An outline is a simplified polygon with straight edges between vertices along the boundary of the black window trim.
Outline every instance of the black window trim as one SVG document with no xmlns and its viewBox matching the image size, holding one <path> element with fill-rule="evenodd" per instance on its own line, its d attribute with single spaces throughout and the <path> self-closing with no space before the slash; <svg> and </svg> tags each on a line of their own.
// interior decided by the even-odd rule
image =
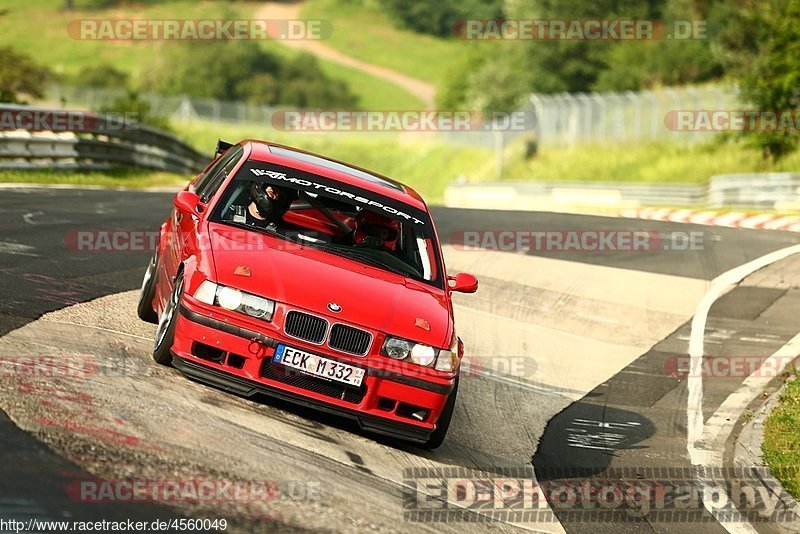
<svg viewBox="0 0 800 534">
<path fill-rule="evenodd" d="M 218 158 L 214 164 L 200 177 L 195 186 L 195 192 L 203 202 L 208 202 L 223 182 L 230 172 L 240 161 L 244 151 L 242 145 L 235 145 L 228 150 Z M 233 162 L 235 164 L 231 167 L 228 166 Z"/>
</svg>

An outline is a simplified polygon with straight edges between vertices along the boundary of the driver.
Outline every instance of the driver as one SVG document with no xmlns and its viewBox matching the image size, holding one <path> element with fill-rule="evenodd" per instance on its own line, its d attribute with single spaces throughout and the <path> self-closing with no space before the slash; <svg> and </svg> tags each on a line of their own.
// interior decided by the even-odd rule
<svg viewBox="0 0 800 534">
<path fill-rule="evenodd" d="M 369 248 L 391 253 L 397 249 L 397 243 L 400 227 L 400 222 L 377 213 L 363 209 L 355 216 L 355 223 L 356 227 L 354 235 L 354 242 L 357 247 Z"/>
<path fill-rule="evenodd" d="M 247 206 L 248 217 L 255 225 L 260 222 L 268 224 L 278 224 L 283 222 L 283 216 L 289 209 L 293 201 L 297 199 L 298 195 L 296 190 L 288 188 L 270 185 L 255 181 L 251 183 L 250 191 L 252 202 Z"/>
</svg>

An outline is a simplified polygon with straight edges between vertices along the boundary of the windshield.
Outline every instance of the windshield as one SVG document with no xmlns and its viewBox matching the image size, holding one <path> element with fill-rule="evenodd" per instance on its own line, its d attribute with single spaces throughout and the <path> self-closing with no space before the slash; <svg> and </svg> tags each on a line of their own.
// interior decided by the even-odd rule
<svg viewBox="0 0 800 534">
<path fill-rule="evenodd" d="M 442 288 L 441 264 L 430 217 L 425 211 L 382 195 L 298 170 L 256 161 L 248 161 L 241 168 L 221 197 L 211 216 L 212 221 L 267 233 L 308 246 Z"/>
</svg>

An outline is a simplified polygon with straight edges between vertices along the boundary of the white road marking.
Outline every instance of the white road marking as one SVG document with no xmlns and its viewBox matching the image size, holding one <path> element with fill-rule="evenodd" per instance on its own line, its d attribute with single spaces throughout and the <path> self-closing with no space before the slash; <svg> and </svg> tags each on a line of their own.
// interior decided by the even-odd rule
<svg viewBox="0 0 800 534">
<path fill-rule="evenodd" d="M 64 219 L 52 219 L 36 220 L 40 217 L 45 215 L 45 211 L 33 211 L 25 213 L 22 217 L 25 223 L 32 225 L 57 225 L 70 223 L 71 221 Z"/>
<path fill-rule="evenodd" d="M 640 426 L 640 423 L 631 421 L 625 422 L 613 422 L 576 418 L 571 421 L 572 427 L 567 427 L 567 445 L 571 447 L 578 448 L 598 450 L 615 451 L 627 436 L 624 434 L 602 430 L 597 430 L 593 432 L 589 432 L 585 427 L 597 429 L 622 430 Z"/>
<path fill-rule="evenodd" d="M 760 367 L 752 372 L 733 393 L 728 396 L 706 423 L 699 444 L 707 450 L 713 450 L 712 447 L 716 447 L 719 452 L 725 440 L 732 430 L 739 416 L 749 403 L 759 395 L 774 376 L 779 375 L 792 358 L 800 354 L 800 334 L 798 334 L 785 345 L 764 361 Z M 776 374 L 762 372 L 763 369 L 773 369 Z"/>
<path fill-rule="evenodd" d="M 620 324 L 620 321 L 606 317 L 581 312 L 577 312 L 576 315 L 577 316 L 595 321 L 604 323 L 609 324 Z"/>
<path fill-rule="evenodd" d="M 758 343 L 768 343 L 772 344 L 776 342 L 776 339 L 779 339 L 778 336 L 764 335 L 757 335 L 755 336 L 743 336 L 739 337 L 739 341 L 745 342 Z"/>
<path fill-rule="evenodd" d="M 697 306 L 691 325 L 691 333 L 689 341 L 689 354 L 692 368 L 699 368 L 704 354 L 704 336 L 708 313 L 714 302 L 747 276 L 762 268 L 800 252 L 800 245 L 794 245 L 768 254 L 721 274 L 712 281 L 711 286 Z M 720 447 L 710 450 L 701 442 L 706 430 L 703 418 L 703 385 L 701 372 L 687 376 L 688 397 L 687 402 L 687 449 L 692 464 L 698 466 L 722 467 L 722 451 Z M 715 516 L 721 526 L 731 533 L 752 533 L 756 532 L 750 523 L 741 518 L 737 522 Z M 751 393 L 746 380 L 731 397 Z M 780 350 L 773 357 L 785 350 L 795 350 L 793 343 L 797 343 L 797 336 L 786 346 Z M 714 515 L 712 503 L 703 502 L 706 509 Z M 716 439 L 727 440 L 729 432 L 723 435 L 719 434 Z M 742 400 L 730 401 L 738 403 Z"/>
<path fill-rule="evenodd" d="M 0 241 L 0 254 L 18 255 L 34 257 L 39 257 L 39 254 L 32 253 L 36 249 L 32 246 L 10 242 Z"/>
<path fill-rule="evenodd" d="M 42 211 L 35 211 L 31 212 L 28 212 L 23 215 L 23 219 L 25 223 L 33 225 L 38 224 L 34 219 L 34 218 L 44 214 L 44 212 Z"/>
</svg>

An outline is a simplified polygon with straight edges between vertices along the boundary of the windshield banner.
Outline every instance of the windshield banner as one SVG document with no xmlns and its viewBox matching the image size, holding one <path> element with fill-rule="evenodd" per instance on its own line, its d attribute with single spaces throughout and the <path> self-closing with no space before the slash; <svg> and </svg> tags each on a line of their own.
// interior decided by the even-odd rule
<svg viewBox="0 0 800 534">
<path fill-rule="evenodd" d="M 425 212 L 407 204 L 373 192 L 353 187 L 343 183 L 299 170 L 257 161 L 248 161 L 237 174 L 236 180 L 245 180 L 265 182 L 272 185 L 288 187 L 309 193 L 350 203 L 373 211 L 377 211 L 402 222 L 410 223 L 420 227 L 430 227 L 429 218 Z"/>
</svg>

